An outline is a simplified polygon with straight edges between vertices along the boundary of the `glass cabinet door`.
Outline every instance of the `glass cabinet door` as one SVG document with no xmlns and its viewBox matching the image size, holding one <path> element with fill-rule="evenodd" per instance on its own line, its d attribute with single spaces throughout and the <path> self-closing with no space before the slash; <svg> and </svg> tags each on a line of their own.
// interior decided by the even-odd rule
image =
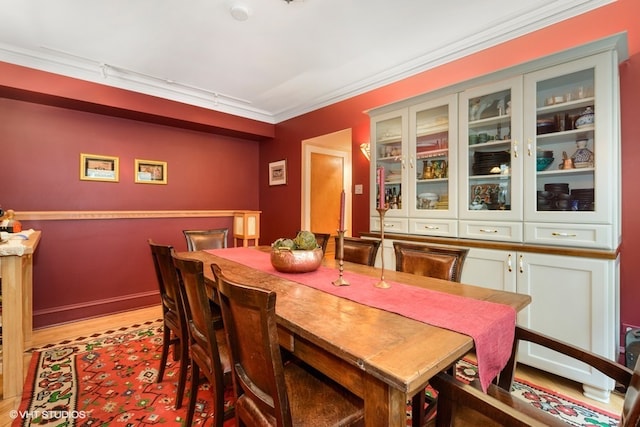
<svg viewBox="0 0 640 427">
<path fill-rule="evenodd" d="M 521 104 L 522 82 L 519 77 L 491 85 L 472 89 L 462 93 L 460 105 L 460 182 L 460 217 L 465 219 L 488 220 L 522 220 L 521 166 L 522 162 L 521 143 L 522 139 Z"/>
<path fill-rule="evenodd" d="M 615 166 L 607 169 L 606 165 L 613 165 L 611 150 L 598 150 L 597 146 L 614 140 L 610 116 L 613 110 L 607 85 L 598 83 L 608 67 L 600 67 L 596 58 L 588 58 L 565 65 L 555 67 L 525 76 L 525 93 L 527 102 L 535 103 L 534 112 L 529 105 L 530 115 L 526 115 L 525 131 L 527 136 L 528 156 L 525 165 L 526 174 L 525 185 L 525 220 L 579 223 L 585 221 L 608 222 L 607 214 L 613 198 L 609 176 L 614 176 L 618 173 Z M 577 213 L 584 220 L 578 220 Z"/>
<path fill-rule="evenodd" d="M 373 168 L 371 189 L 376 188 L 376 198 L 371 200 L 372 210 L 372 215 L 378 215 L 376 210 L 380 204 L 380 189 L 376 180 L 376 172 L 379 168 L 384 175 L 384 190 L 383 199 L 385 204 L 389 209 L 385 215 L 392 216 L 406 216 L 407 208 L 404 200 L 407 196 L 406 187 L 407 180 L 406 153 L 408 139 L 406 134 L 407 116 L 407 109 L 400 112 L 394 112 L 376 117 L 372 121 L 372 134 L 374 138 L 371 149 L 371 159 Z"/>
<path fill-rule="evenodd" d="M 454 193 L 457 180 L 457 170 L 455 162 L 455 158 L 457 139 L 457 94 L 449 96 L 420 104 L 409 109 L 410 128 L 409 145 L 409 172 L 410 198 L 405 201 L 409 203 L 409 214 L 414 217 L 443 218 L 455 218 L 457 211 L 457 201 Z"/>
</svg>

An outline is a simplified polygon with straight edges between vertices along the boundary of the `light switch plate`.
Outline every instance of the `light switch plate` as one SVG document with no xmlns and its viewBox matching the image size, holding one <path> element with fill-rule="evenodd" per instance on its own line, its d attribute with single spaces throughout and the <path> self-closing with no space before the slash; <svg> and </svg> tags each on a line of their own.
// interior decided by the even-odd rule
<svg viewBox="0 0 640 427">
<path fill-rule="evenodd" d="M 356 195 L 360 195 L 363 194 L 363 185 L 361 184 L 356 184 L 354 188 L 354 191 Z"/>
</svg>

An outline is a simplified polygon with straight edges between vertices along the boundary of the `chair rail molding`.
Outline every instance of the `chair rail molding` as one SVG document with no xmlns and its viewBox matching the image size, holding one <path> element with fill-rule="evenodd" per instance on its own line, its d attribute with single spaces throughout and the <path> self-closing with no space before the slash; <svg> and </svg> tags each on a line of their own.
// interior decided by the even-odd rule
<svg viewBox="0 0 640 427">
<path fill-rule="evenodd" d="M 16 216 L 22 221 L 35 220 L 94 220 L 117 219 L 140 219 L 167 218 L 228 217 L 232 217 L 237 214 L 260 212 L 252 210 L 123 210 L 121 211 L 26 211 L 16 212 Z"/>
</svg>

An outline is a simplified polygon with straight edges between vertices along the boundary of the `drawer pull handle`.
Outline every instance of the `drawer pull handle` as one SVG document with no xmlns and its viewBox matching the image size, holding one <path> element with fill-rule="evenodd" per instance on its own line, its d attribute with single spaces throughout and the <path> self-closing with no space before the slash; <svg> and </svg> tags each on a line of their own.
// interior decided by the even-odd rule
<svg viewBox="0 0 640 427">
<path fill-rule="evenodd" d="M 520 273 L 524 273 L 524 264 L 523 255 L 520 255 L 519 260 L 519 271 Z"/>
<path fill-rule="evenodd" d="M 483 233 L 496 233 L 499 231 L 495 229 L 480 229 L 479 231 Z"/>
<path fill-rule="evenodd" d="M 512 272 L 512 256 L 510 253 L 508 256 L 507 267 L 508 265 L 508 272 Z"/>
<path fill-rule="evenodd" d="M 394 226 L 394 224 L 386 224 L 385 222 L 384 227 L 387 228 L 393 228 Z"/>
<path fill-rule="evenodd" d="M 577 235 L 576 234 L 572 234 L 563 232 L 554 232 L 553 231 L 552 236 L 563 237 L 577 237 Z"/>
<path fill-rule="evenodd" d="M 434 230 L 438 230 L 439 228 L 439 227 L 431 225 L 425 225 L 424 228 L 427 229 Z"/>
</svg>

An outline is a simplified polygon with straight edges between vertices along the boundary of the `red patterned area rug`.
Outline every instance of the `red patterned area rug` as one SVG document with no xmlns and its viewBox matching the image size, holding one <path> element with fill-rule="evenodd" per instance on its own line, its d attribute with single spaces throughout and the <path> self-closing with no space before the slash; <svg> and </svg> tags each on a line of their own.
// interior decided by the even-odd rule
<svg viewBox="0 0 640 427">
<path fill-rule="evenodd" d="M 156 383 L 162 343 L 162 322 L 159 320 L 138 325 L 53 344 L 44 348 L 32 349 L 33 355 L 20 408 L 11 414 L 14 419 L 12 427 L 46 425 L 53 427 L 92 426 L 150 426 L 155 425 L 184 426 L 188 390 L 183 399 L 183 407 L 179 410 L 174 409 L 179 364 L 170 357 L 163 382 Z M 574 426 L 618 426 L 619 418 L 598 409 L 518 379 L 514 386 L 513 393 Z M 205 383 L 199 388 L 194 425 L 211 427 L 214 420 L 211 410 L 211 395 Z M 457 377 L 470 382 L 478 373 L 474 363 L 463 361 L 457 364 Z M 233 400 L 230 394 L 226 403 L 227 409 L 231 409 Z M 407 425 L 411 426 L 410 404 L 407 410 Z M 225 427 L 233 427 L 234 423 L 232 419 L 225 422 Z"/>
<path fill-rule="evenodd" d="M 126 328 L 72 341 L 67 341 L 48 348 L 34 349 L 20 408 L 17 412 L 10 415 L 15 418 L 12 426 L 48 425 L 53 427 L 82 426 L 149 426 L 154 425 L 183 426 L 188 398 L 188 391 L 184 395 L 182 409 L 174 410 L 179 362 L 174 362 L 170 356 L 163 383 L 156 383 L 162 344 L 162 321 L 155 321 L 141 328 Z M 211 410 L 211 396 L 206 383 L 199 388 L 194 424 L 200 426 L 212 426 L 214 419 Z M 225 407 L 232 408 L 232 396 L 230 392 Z M 234 426 L 234 420 L 225 421 L 225 427 Z"/>
</svg>

